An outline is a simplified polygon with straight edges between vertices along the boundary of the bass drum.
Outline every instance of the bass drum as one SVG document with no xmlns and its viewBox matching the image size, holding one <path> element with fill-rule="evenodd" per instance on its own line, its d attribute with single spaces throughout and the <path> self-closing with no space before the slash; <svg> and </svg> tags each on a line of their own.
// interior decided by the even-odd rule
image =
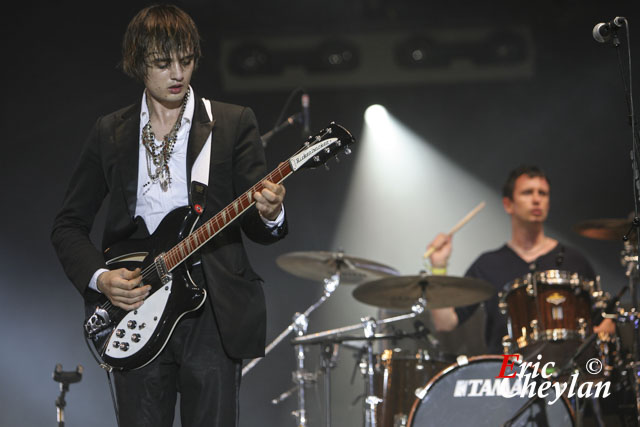
<svg viewBox="0 0 640 427">
<path fill-rule="evenodd" d="M 515 379 L 497 379 L 504 360 L 501 355 L 484 355 L 467 358 L 460 357 L 458 362 L 449 366 L 429 381 L 424 388 L 415 392 L 417 396 L 409 416 L 408 425 L 414 427 L 431 427 L 472 425 L 476 427 L 492 427 L 501 426 L 516 414 L 520 408 L 528 402 L 528 398 L 522 398 L 518 395 L 511 397 L 501 396 L 500 385 L 503 381 L 509 381 L 509 394 L 517 394 L 518 386 Z M 564 398 L 560 398 L 552 404 L 547 404 L 555 400 L 555 394 L 552 388 L 545 391 L 548 397 L 537 401 L 513 422 L 512 426 L 525 427 L 560 427 L 573 426 L 573 412 Z M 519 373 L 519 365 L 516 361 L 514 367 Z M 507 370 L 507 375 L 513 371 Z"/>
</svg>

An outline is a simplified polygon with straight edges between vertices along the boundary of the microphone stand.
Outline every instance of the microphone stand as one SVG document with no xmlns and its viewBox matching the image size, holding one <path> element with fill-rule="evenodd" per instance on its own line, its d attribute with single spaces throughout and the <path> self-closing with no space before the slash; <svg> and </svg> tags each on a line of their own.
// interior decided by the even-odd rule
<svg viewBox="0 0 640 427">
<path fill-rule="evenodd" d="M 635 229 L 637 242 L 636 248 L 640 248 L 640 216 L 638 203 L 640 200 L 640 169 L 638 165 L 640 154 L 638 143 L 639 138 L 636 127 L 637 122 L 635 116 L 633 97 L 633 74 L 631 62 L 631 56 L 629 23 L 626 18 L 620 18 L 624 23 L 626 31 L 628 64 L 629 68 L 629 83 L 628 88 L 624 80 L 624 74 L 622 74 L 622 64 L 619 46 L 620 44 L 616 34 L 614 34 L 614 44 L 621 69 L 621 74 L 626 93 L 626 98 L 631 129 L 632 139 L 631 158 L 633 177 L 634 217 L 631 229 L 629 233 L 623 237 L 624 242 L 628 240 L 632 230 Z M 638 322 L 634 321 L 632 345 L 632 358 L 631 369 L 634 379 L 633 384 L 636 401 L 637 421 L 640 426 L 640 387 L 638 375 L 640 372 L 639 337 Z M 638 311 L 638 304 L 637 283 L 631 276 L 637 277 L 638 263 L 633 266 L 636 274 L 630 276 L 629 287 L 632 301 L 632 311 Z"/>
<path fill-rule="evenodd" d="M 282 122 L 266 133 L 261 136 L 261 140 L 263 148 L 266 148 L 269 141 L 273 136 L 288 127 L 294 124 L 294 123 L 298 123 L 302 122 L 302 112 L 298 112 L 290 116 Z"/>
<path fill-rule="evenodd" d="M 69 391 L 69 385 L 72 383 L 78 382 L 82 379 L 83 367 L 80 365 L 77 366 L 76 371 L 70 371 L 68 372 L 62 371 L 62 365 L 57 363 L 53 375 L 53 380 L 60 383 L 60 394 L 55 402 L 57 411 L 57 422 L 58 427 L 64 427 L 65 424 L 64 419 L 64 409 L 66 406 L 65 394 Z"/>
</svg>

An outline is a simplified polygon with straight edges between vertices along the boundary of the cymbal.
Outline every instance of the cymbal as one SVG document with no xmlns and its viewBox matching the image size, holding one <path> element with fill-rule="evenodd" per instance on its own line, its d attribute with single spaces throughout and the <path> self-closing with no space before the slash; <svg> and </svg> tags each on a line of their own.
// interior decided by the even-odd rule
<svg viewBox="0 0 640 427">
<path fill-rule="evenodd" d="M 416 275 L 414 276 L 405 276 L 389 277 L 361 284 L 352 293 L 355 298 L 361 302 L 382 308 L 395 309 L 407 309 L 417 302 L 419 298 L 423 296 L 422 286 L 425 285 L 425 295 L 427 302 L 426 308 L 432 309 L 437 308 L 466 306 L 486 300 L 497 291 L 490 283 L 480 279 L 465 277 Z"/>
<path fill-rule="evenodd" d="M 629 230 L 632 224 L 632 221 L 628 219 L 616 218 L 604 218 L 602 219 L 596 219 L 586 220 L 576 224 L 573 228 L 575 232 L 585 237 L 600 240 L 616 240 L 620 241 Z"/>
<path fill-rule="evenodd" d="M 279 256 L 276 260 L 277 265 L 284 270 L 298 277 L 319 281 L 330 277 L 338 272 L 340 273 L 340 284 L 356 284 L 385 277 L 399 275 L 398 271 L 391 267 L 372 261 L 346 255 L 340 252 L 314 251 L 293 252 Z"/>
</svg>

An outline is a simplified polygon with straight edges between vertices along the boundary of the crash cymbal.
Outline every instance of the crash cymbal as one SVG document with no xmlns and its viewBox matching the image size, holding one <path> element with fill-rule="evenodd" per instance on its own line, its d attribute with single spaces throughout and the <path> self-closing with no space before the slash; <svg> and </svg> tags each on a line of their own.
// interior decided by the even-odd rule
<svg viewBox="0 0 640 427">
<path fill-rule="evenodd" d="M 361 284 L 353 292 L 353 296 L 361 302 L 383 308 L 394 309 L 407 309 L 414 305 L 423 294 L 423 286 L 424 286 L 427 303 L 427 308 L 457 307 L 469 305 L 486 300 L 497 291 L 489 282 L 479 279 L 464 277 L 417 275 L 414 276 L 405 276 L 389 277 Z"/>
<path fill-rule="evenodd" d="M 399 275 L 398 271 L 391 267 L 372 261 L 346 255 L 340 252 L 314 251 L 306 252 L 293 252 L 279 256 L 276 260 L 277 265 L 284 270 L 296 276 L 311 280 L 320 281 L 340 272 L 340 284 L 356 284 L 385 277 Z"/>
<path fill-rule="evenodd" d="M 601 240 L 616 240 L 620 241 L 623 237 L 630 229 L 632 221 L 628 219 L 616 218 L 604 218 L 602 219 L 598 219 L 586 220 L 576 224 L 573 228 L 575 232 L 585 237 Z"/>
</svg>

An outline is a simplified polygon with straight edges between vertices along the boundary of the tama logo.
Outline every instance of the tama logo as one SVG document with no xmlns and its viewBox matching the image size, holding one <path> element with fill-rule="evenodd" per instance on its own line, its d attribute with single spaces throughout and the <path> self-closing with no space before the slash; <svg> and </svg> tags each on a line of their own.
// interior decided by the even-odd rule
<svg viewBox="0 0 640 427">
<path fill-rule="evenodd" d="M 496 396 L 507 397 L 511 395 L 515 392 L 519 393 L 522 388 L 522 383 L 518 381 L 513 382 L 513 385 L 510 384 L 508 379 L 473 379 L 457 380 L 455 386 L 453 396 L 456 397 L 473 397 Z"/>
</svg>

